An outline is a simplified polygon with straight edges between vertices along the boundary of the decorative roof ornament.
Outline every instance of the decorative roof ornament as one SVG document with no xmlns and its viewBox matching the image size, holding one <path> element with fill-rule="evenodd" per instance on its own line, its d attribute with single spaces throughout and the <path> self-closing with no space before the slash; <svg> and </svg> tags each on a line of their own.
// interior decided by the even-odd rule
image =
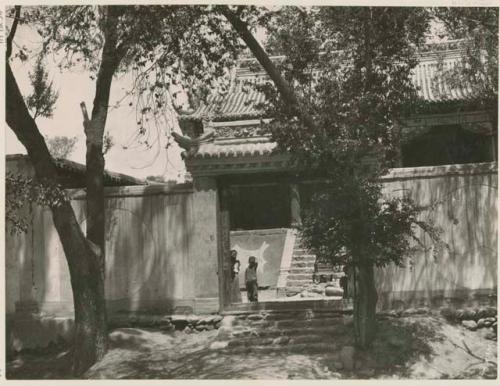
<svg viewBox="0 0 500 386">
<path fill-rule="evenodd" d="M 196 154 L 199 147 L 202 142 L 207 142 L 213 139 L 214 134 L 213 130 L 197 138 L 192 138 L 186 135 L 182 135 L 176 132 L 172 132 L 172 136 L 181 148 L 187 150 L 181 154 L 183 159 Z"/>
</svg>

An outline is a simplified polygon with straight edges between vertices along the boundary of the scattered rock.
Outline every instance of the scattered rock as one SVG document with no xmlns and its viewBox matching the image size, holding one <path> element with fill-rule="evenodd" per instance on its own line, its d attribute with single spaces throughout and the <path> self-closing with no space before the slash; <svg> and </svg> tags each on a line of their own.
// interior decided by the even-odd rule
<svg viewBox="0 0 500 386">
<path fill-rule="evenodd" d="M 227 347 L 229 342 L 227 341 L 215 341 L 210 345 L 210 349 L 216 350 L 219 349 L 223 349 Z"/>
<path fill-rule="evenodd" d="M 290 339 L 290 337 L 286 336 L 281 336 L 274 339 L 273 338 L 272 344 L 277 345 L 284 345 L 289 343 Z"/>
<path fill-rule="evenodd" d="M 485 320 L 486 319 L 482 318 L 478 320 L 477 323 L 477 328 L 479 329 L 485 327 Z"/>
<path fill-rule="evenodd" d="M 247 319 L 250 320 L 255 321 L 264 319 L 264 316 L 261 314 L 251 314 L 247 316 Z"/>
<path fill-rule="evenodd" d="M 417 309 L 413 308 L 409 308 L 409 309 L 404 310 L 402 313 L 403 316 L 407 316 L 416 315 L 418 313 Z"/>
<path fill-rule="evenodd" d="M 215 328 L 213 324 L 208 324 L 210 325 L 206 325 L 205 330 L 210 331 L 215 329 L 213 328 Z"/>
<path fill-rule="evenodd" d="M 388 312 L 388 315 L 392 317 L 400 317 L 401 315 L 401 311 L 393 310 L 392 310 Z"/>
<path fill-rule="evenodd" d="M 343 346 L 340 352 L 340 359 L 344 368 L 347 370 L 353 370 L 354 368 L 354 360 L 355 348 L 352 346 Z"/>
<path fill-rule="evenodd" d="M 478 327 L 476 322 L 472 320 L 463 320 L 461 324 L 466 328 L 472 331 L 476 330 L 477 328 Z"/>
<path fill-rule="evenodd" d="M 419 314 L 429 314 L 431 312 L 429 307 L 420 307 L 416 309 L 416 313 Z"/>
<path fill-rule="evenodd" d="M 479 318 L 496 317 L 497 315 L 497 309 L 494 307 L 481 307 L 477 312 L 477 316 L 478 320 Z"/>
<path fill-rule="evenodd" d="M 317 293 L 322 295 L 324 292 L 324 288 L 322 287 L 315 287 L 311 289 L 312 292 Z"/>
<path fill-rule="evenodd" d="M 477 313 L 476 310 L 468 308 L 470 309 L 464 309 L 462 320 L 475 320 L 476 318 Z"/>
<path fill-rule="evenodd" d="M 171 324 L 164 324 L 159 327 L 160 329 L 161 330 L 165 332 L 171 332 L 175 330 L 175 326 L 174 326 Z"/>
<path fill-rule="evenodd" d="M 341 288 L 332 286 L 329 286 L 325 288 L 325 295 L 328 296 L 343 296 L 343 291 Z"/>
<path fill-rule="evenodd" d="M 192 327 L 186 326 L 183 331 L 184 333 L 188 334 L 192 333 L 193 330 L 190 328 Z"/>
<path fill-rule="evenodd" d="M 300 293 L 300 295 L 301 297 L 306 298 L 321 297 L 322 295 L 322 294 L 314 292 L 311 292 L 307 290 Z"/>
</svg>

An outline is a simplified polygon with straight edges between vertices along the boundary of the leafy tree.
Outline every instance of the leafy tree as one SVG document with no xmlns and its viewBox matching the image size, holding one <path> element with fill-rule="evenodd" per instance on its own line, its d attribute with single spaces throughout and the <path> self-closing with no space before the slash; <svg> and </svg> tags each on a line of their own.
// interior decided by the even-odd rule
<svg viewBox="0 0 500 386">
<path fill-rule="evenodd" d="M 31 215 L 31 204 L 34 203 L 43 206 L 56 206 L 67 200 L 66 196 L 60 186 L 45 182 L 41 183 L 33 179 L 17 174 L 8 172 L 6 175 L 5 181 L 6 185 L 6 195 L 5 199 L 6 203 L 6 230 L 13 234 L 26 232 L 28 228 L 28 220 L 26 214 L 26 204 L 30 202 L 29 210 Z"/>
<path fill-rule="evenodd" d="M 51 137 L 46 140 L 49 151 L 53 158 L 68 158 L 73 151 L 77 141 L 77 137 L 55 136 L 56 137 Z"/>
<path fill-rule="evenodd" d="M 302 178 L 321 177 L 326 183 L 315 194 L 301 229 L 303 240 L 318 256 L 349 267 L 355 284 L 354 307 L 354 329 L 356 342 L 359 347 L 368 347 L 375 337 L 376 327 L 375 313 L 377 300 L 373 268 L 391 263 L 401 265 L 412 249 L 410 241 L 417 239 L 417 227 L 423 228 L 439 246 L 439 233 L 432 225 L 419 220 L 420 209 L 407 197 L 385 198 L 376 179 L 384 174 L 396 155 L 399 144 L 399 121 L 414 104 L 416 96 L 410 77 L 411 71 L 417 64 L 416 48 L 423 43 L 430 19 L 429 10 L 420 8 L 326 7 L 307 9 L 287 8 L 270 22 L 275 33 L 270 40 L 270 50 L 285 55 L 284 59 L 275 65 L 256 41 L 236 13 L 226 6 L 222 10 L 273 81 L 259 88 L 267 95 L 267 115 L 276 117 L 268 128 L 280 151 L 290 153 Z"/>
<path fill-rule="evenodd" d="M 84 238 L 69 202 L 51 206 L 55 226 L 61 239 L 70 270 L 75 309 L 75 333 L 73 359 L 73 373 L 79 375 L 104 356 L 107 349 L 107 328 L 104 295 L 104 191 L 103 181 L 104 165 L 105 129 L 110 102 L 110 91 L 114 75 L 131 70 L 135 79 L 132 93 L 137 109 L 137 139 L 149 147 L 153 123 L 168 122 L 168 115 L 175 107 L 175 90 L 184 85 L 202 90 L 211 86 L 214 78 L 220 78 L 235 56 L 235 49 L 239 47 L 235 34 L 221 16 L 214 14 L 209 6 L 156 6 L 88 6 L 32 7 L 26 9 L 25 18 L 42 36 L 44 49 L 65 55 L 59 64 L 62 70 L 82 65 L 95 80 L 96 88 L 91 114 L 89 116 L 83 103 L 82 108 L 87 149 L 86 154 L 87 232 Z M 26 148 L 38 180 L 57 181 L 57 173 L 44 140 L 23 99 L 8 61 L 6 61 L 6 80 L 7 93 L 6 114 L 7 123 Z M 20 7 L 15 7 L 13 24 L 7 40 L 7 58 L 11 58 L 13 38 L 20 20 Z"/>
<path fill-rule="evenodd" d="M 53 90 L 53 82 L 48 80 L 48 73 L 45 68 L 43 51 L 38 57 L 35 65 L 34 72 L 30 73 L 29 76 L 33 90 L 32 94 L 26 98 L 26 103 L 32 114 L 34 119 L 40 116 L 43 117 L 48 118 L 52 117 L 54 107 L 58 97 L 58 93 Z"/>
</svg>

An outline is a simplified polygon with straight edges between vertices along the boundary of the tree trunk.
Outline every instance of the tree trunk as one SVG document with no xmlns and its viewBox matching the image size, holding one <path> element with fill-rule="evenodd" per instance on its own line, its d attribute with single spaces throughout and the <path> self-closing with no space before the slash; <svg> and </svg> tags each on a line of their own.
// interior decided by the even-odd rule
<svg viewBox="0 0 500 386">
<path fill-rule="evenodd" d="M 378 298 L 374 278 L 374 271 L 372 263 L 363 263 L 354 268 L 354 286 L 355 290 L 354 299 L 354 333 L 356 346 L 364 349 L 369 348 L 375 338 L 377 326 L 376 321 L 376 305 Z"/>
<path fill-rule="evenodd" d="M 104 270 L 105 252 L 105 223 L 104 190 L 104 172 L 105 162 L 103 152 L 103 144 L 104 132 L 107 119 L 111 86 L 114 74 L 123 55 L 117 47 L 117 36 L 116 25 L 117 11 L 115 6 L 103 7 L 105 12 L 104 35 L 105 39 L 101 56 L 101 61 L 96 80 L 96 87 L 91 118 L 90 121 L 84 121 L 84 125 L 86 137 L 86 175 L 87 227 L 87 238 L 99 247 L 101 251 L 100 255 L 102 260 L 101 269 Z"/>
<path fill-rule="evenodd" d="M 73 367 L 74 375 L 79 376 L 97 361 L 102 358 L 107 349 L 107 332 L 104 308 L 104 282 L 102 272 L 99 268 L 101 259 L 85 237 L 78 223 L 69 200 L 51 207 L 54 224 L 64 250 L 70 273 L 75 309 L 75 334 L 73 354 Z M 7 123 L 27 150 L 30 159 L 34 167 L 36 177 L 41 181 L 47 180 L 53 182 L 58 182 L 58 174 L 42 135 L 41 135 L 35 122 L 29 113 L 9 64 L 7 61 L 6 66 L 6 119 Z"/>
<path fill-rule="evenodd" d="M 101 264 L 102 260 L 98 254 L 100 250 L 94 246 L 94 253 L 89 261 L 89 269 L 85 275 L 71 275 L 76 278 L 72 281 L 72 287 L 78 289 L 77 291 L 73 290 L 73 294 L 75 314 L 75 318 L 78 322 L 75 325 L 73 368 L 74 375 L 81 375 L 94 363 L 100 360 L 105 354 L 107 350 L 107 324 L 104 285 L 104 273 L 101 268 Z"/>
</svg>

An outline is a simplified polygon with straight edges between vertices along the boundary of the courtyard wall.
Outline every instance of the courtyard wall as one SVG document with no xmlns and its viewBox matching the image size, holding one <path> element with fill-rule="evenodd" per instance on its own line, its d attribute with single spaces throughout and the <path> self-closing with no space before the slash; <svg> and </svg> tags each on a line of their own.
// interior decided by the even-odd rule
<svg viewBox="0 0 500 386">
<path fill-rule="evenodd" d="M 392 265 L 383 269 L 376 269 L 376 281 L 379 293 L 379 308 L 392 308 L 425 305 L 431 306 L 446 303 L 496 303 L 497 277 L 498 188 L 496 163 L 457 165 L 394 169 L 383 179 L 386 196 L 396 196 L 409 195 L 416 203 L 425 208 L 420 219 L 433 223 L 442 230 L 441 240 L 449 246 L 441 250 L 434 248 L 429 237 L 419 230 L 418 236 L 423 245 L 413 244 L 418 248 L 405 262 L 405 267 L 399 268 Z"/>
</svg>

